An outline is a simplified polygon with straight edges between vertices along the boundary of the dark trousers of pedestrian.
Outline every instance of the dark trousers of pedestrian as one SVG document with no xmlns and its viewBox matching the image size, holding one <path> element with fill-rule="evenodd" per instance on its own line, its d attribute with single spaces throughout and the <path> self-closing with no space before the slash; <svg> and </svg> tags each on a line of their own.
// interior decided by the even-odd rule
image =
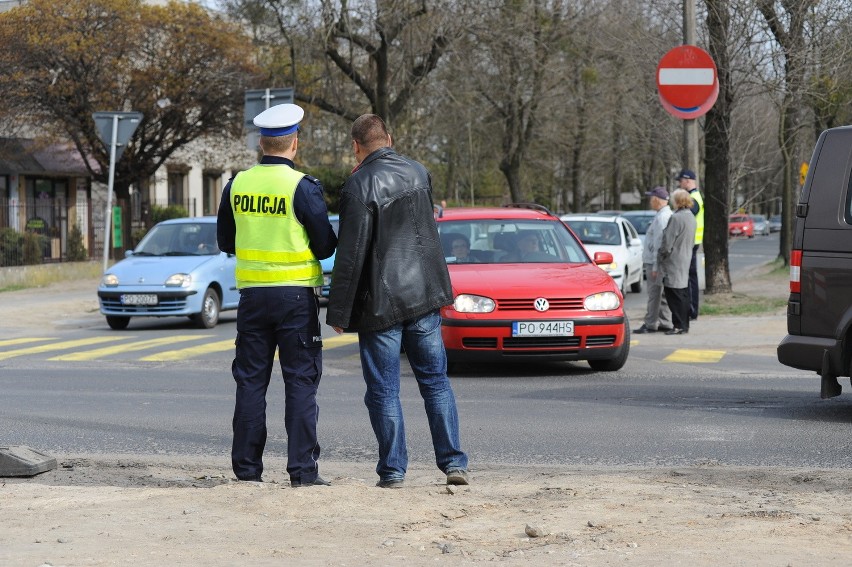
<svg viewBox="0 0 852 567">
<path fill-rule="evenodd" d="M 675 329 L 679 328 L 688 333 L 690 320 L 689 316 L 690 298 L 688 288 L 678 288 L 664 287 L 664 291 L 672 316 L 672 322 Z"/>
<path fill-rule="evenodd" d="M 689 317 L 692 319 L 697 319 L 699 312 L 699 282 L 697 262 L 697 253 L 700 246 L 701 245 L 697 244 L 693 247 L 689 271 L 688 283 L 689 299 Z"/>
<path fill-rule="evenodd" d="M 287 286 L 242 288 L 237 317 L 236 355 L 232 365 L 232 371 L 236 386 L 236 399 L 233 420 L 232 467 L 238 479 L 259 481 L 264 468 L 262 459 L 267 437 L 266 414 L 266 393 L 269 386 L 277 348 L 285 388 L 284 423 L 287 436 L 287 468 L 291 482 L 312 483 L 318 475 L 319 445 L 317 441 L 318 408 L 316 398 L 322 367 L 322 344 L 318 316 L 318 305 L 313 288 Z"/>
</svg>

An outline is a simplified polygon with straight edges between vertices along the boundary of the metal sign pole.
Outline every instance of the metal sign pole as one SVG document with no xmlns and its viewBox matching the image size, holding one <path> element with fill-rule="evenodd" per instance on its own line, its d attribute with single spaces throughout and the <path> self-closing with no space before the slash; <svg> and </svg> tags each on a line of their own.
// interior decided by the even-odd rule
<svg viewBox="0 0 852 567">
<path fill-rule="evenodd" d="M 118 122 L 119 116 L 115 113 L 112 117 L 112 129 L 109 172 L 107 201 L 105 219 L 103 266 L 103 273 L 107 271 L 108 265 L 109 251 L 111 247 L 112 240 L 111 229 L 112 207 L 112 199 L 114 179 L 116 146 L 117 146 Z"/>
</svg>

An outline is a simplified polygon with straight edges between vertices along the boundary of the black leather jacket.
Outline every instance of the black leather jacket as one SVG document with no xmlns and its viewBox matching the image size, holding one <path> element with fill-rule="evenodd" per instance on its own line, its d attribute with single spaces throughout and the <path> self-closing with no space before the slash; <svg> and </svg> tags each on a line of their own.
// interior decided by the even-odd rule
<svg viewBox="0 0 852 567">
<path fill-rule="evenodd" d="M 382 148 L 368 155 L 348 179 L 341 192 L 338 243 L 327 311 L 327 324 L 351 331 L 377 331 L 420 316 L 451 303 L 453 299 L 449 276 L 434 217 L 430 174 L 422 165 L 397 153 L 390 148 Z"/>
</svg>

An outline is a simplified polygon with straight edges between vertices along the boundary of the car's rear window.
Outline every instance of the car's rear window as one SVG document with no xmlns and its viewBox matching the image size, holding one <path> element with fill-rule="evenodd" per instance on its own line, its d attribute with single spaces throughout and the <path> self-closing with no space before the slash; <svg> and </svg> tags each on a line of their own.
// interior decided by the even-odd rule
<svg viewBox="0 0 852 567">
<path fill-rule="evenodd" d="M 442 245 L 447 263 L 587 263 L 591 261 L 582 246 L 561 222 L 555 221 L 477 219 L 479 220 L 468 220 L 440 221 L 438 225 Z"/>
<path fill-rule="evenodd" d="M 608 245 L 619 246 L 622 242 L 617 222 L 608 221 L 570 220 L 565 221 L 585 245 Z"/>
</svg>

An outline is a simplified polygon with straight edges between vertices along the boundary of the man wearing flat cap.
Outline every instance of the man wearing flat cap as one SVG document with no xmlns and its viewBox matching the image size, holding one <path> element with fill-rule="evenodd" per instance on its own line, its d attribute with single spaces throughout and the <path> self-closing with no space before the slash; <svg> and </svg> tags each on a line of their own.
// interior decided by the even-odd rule
<svg viewBox="0 0 852 567">
<path fill-rule="evenodd" d="M 264 448 L 267 436 L 266 421 L 266 397 L 277 348 L 285 386 L 285 426 L 288 442 L 287 469 L 292 487 L 328 485 L 318 474 L 319 445 L 317 441 L 318 410 L 316 396 L 322 368 L 322 343 L 316 292 L 323 280 L 319 260 L 332 256 L 338 241 L 330 223 L 321 185 L 317 179 L 296 170 L 293 161 L 297 152 L 299 124 L 305 111 L 295 104 L 282 104 L 269 108 L 255 117 L 254 124 L 260 128 L 260 145 L 263 155 L 259 164 L 234 176 L 224 189 L 218 212 L 217 234 L 219 249 L 236 256 L 236 280 L 240 293 L 237 321 L 236 351 L 231 370 L 237 387 L 233 424 L 232 466 L 237 479 L 245 481 L 262 481 Z"/>
<path fill-rule="evenodd" d="M 695 233 L 695 238 L 689 270 L 689 282 L 688 289 L 690 302 L 689 319 L 697 319 L 699 312 L 699 281 L 697 269 L 697 251 L 703 242 L 704 226 L 704 215 L 703 198 L 697 186 L 697 177 L 694 171 L 687 169 L 682 169 L 677 176 L 679 187 L 688 191 L 693 203 L 691 210 L 696 219 L 697 227 Z"/>
<path fill-rule="evenodd" d="M 643 325 L 632 332 L 640 334 L 670 331 L 673 327 L 670 308 L 663 292 L 663 275 L 657 266 L 657 256 L 662 241 L 663 233 L 673 212 L 669 206 L 669 195 L 665 187 L 659 186 L 645 193 L 649 198 L 649 205 L 656 213 L 645 235 L 642 254 L 644 269 L 647 279 L 647 305 Z"/>
</svg>

